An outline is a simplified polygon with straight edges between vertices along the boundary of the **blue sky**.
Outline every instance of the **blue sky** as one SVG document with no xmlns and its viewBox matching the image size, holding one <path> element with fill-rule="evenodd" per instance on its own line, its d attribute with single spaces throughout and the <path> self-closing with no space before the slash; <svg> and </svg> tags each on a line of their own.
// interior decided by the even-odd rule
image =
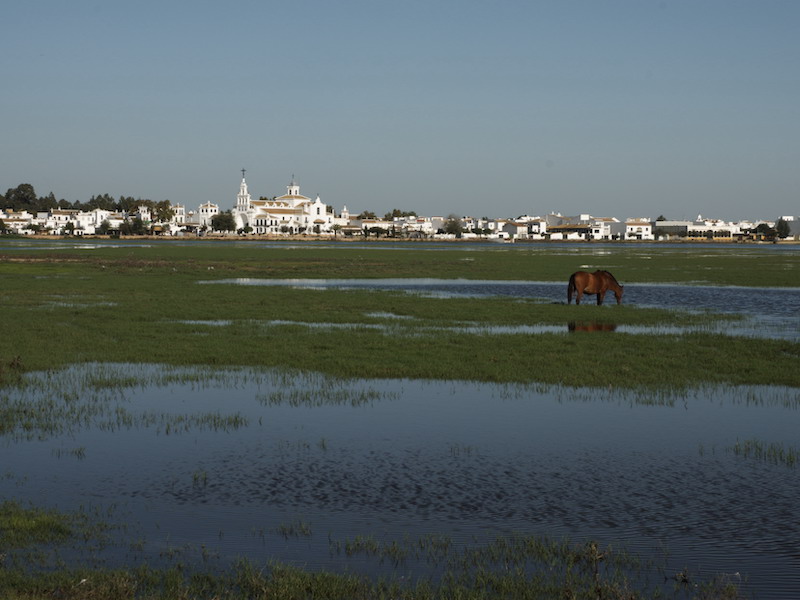
<svg viewBox="0 0 800 600">
<path fill-rule="evenodd" d="M 244 167 L 252 195 L 279 196 L 294 174 L 305 196 L 317 196 L 338 210 L 387 212 L 394 208 L 430 215 L 464 214 L 493 217 L 589 213 L 596 216 L 692 218 L 699 215 L 729 219 L 772 218 L 800 211 L 800 1 L 645 0 L 451 1 L 318 0 L 205 2 L 159 1 L 10 0 L 4 3 L 0 58 L 4 87 L 0 100 L 0 191 L 31 182 L 39 195 L 85 201 L 95 194 L 125 195 L 181 203 L 191 209 L 208 200 L 232 208 Z"/>
</svg>

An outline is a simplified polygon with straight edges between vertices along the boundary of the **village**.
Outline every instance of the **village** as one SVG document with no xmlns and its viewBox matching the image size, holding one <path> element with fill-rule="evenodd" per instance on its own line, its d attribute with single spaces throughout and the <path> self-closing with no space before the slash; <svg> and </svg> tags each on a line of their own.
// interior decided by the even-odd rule
<svg viewBox="0 0 800 600">
<path fill-rule="evenodd" d="M 499 241 L 547 240 L 554 241 L 659 241 L 682 240 L 743 241 L 800 240 L 800 217 L 789 215 L 774 219 L 732 222 L 699 216 L 693 220 L 670 220 L 665 218 L 635 217 L 622 219 L 612 216 L 597 217 L 587 214 L 568 216 L 556 213 L 539 216 L 522 215 L 514 218 L 494 218 L 452 215 L 444 216 L 424 216 L 395 210 L 381 218 L 368 211 L 352 215 L 345 205 L 338 214 L 318 197 L 312 199 L 301 194 L 299 185 L 293 176 L 282 196 L 252 199 L 243 172 L 233 209 L 221 210 L 218 204 L 207 202 L 191 212 L 182 204 L 162 206 L 157 210 L 149 203 L 140 203 L 129 210 L 54 208 L 44 211 L 23 210 L 0 207 L 0 233 L 24 235 L 69 235 L 73 236 L 120 235 L 192 236 L 293 237 L 334 238 L 385 237 L 415 239 L 481 239 Z"/>
</svg>

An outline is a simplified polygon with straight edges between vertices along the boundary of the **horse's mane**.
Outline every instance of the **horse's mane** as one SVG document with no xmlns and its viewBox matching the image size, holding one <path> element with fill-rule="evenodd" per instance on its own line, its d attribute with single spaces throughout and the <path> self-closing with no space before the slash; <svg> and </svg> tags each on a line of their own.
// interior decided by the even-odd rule
<svg viewBox="0 0 800 600">
<path fill-rule="evenodd" d="M 622 286 L 616 279 L 613 274 L 606 270 L 601 270 L 602 273 L 610 278 L 617 286 L 622 287 Z"/>
</svg>

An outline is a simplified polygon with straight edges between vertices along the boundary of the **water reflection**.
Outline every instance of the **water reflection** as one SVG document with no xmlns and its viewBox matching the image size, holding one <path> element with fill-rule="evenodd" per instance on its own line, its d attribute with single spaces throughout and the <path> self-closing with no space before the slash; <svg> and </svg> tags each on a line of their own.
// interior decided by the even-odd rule
<svg viewBox="0 0 800 600">
<path fill-rule="evenodd" d="M 213 373 L 159 366 L 87 365 L 62 372 L 28 376 L 25 388 L 9 392 L 8 401 L 51 411 L 58 419 L 5 425 L 4 478 L 0 478 L 0 496 L 56 504 L 64 511 L 87 504 L 118 507 L 128 527 L 119 533 L 125 552 L 107 557 L 109 566 L 132 560 L 126 538 L 144 541 L 135 560 L 157 563 L 168 545 L 203 547 L 225 562 L 244 556 L 297 562 L 310 568 L 351 569 L 345 557 L 332 554 L 329 540 L 371 534 L 387 540 L 441 533 L 460 543 L 514 534 L 597 539 L 659 560 L 666 549 L 676 572 L 687 565 L 701 565 L 707 574 L 742 572 L 756 589 L 773 598 L 800 586 L 795 560 L 800 523 L 794 518 L 800 483 L 795 467 L 742 457 L 731 450 L 739 440 L 755 439 L 794 448 L 800 426 L 800 395 L 796 390 L 768 387 L 717 387 L 681 394 L 623 393 L 613 390 L 401 380 L 335 380 L 308 373 L 239 370 Z M 270 534 L 283 524 L 301 519 L 313 533 L 298 541 Z"/>
<path fill-rule="evenodd" d="M 613 323 L 591 322 L 573 322 L 568 322 L 568 331 L 573 332 L 612 332 L 617 330 L 617 325 Z"/>
</svg>

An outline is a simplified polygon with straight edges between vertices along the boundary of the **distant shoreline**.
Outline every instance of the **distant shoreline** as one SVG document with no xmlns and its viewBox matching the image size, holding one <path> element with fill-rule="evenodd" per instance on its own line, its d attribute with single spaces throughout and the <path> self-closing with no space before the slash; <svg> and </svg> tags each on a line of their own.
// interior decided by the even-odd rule
<svg viewBox="0 0 800 600">
<path fill-rule="evenodd" d="M 175 241 L 182 240 L 205 241 L 274 242 L 302 242 L 311 244 L 324 242 L 349 243 L 357 242 L 376 243 L 407 243 L 412 244 L 429 242 L 463 244 L 485 243 L 506 244 L 557 244 L 561 243 L 578 244 L 664 244 L 669 245 L 694 244 L 768 245 L 791 245 L 800 244 L 799 240 L 788 239 L 772 241 L 750 240 L 739 240 L 728 238 L 709 239 L 705 238 L 687 238 L 664 240 L 541 240 L 534 239 L 494 240 L 477 238 L 469 239 L 429 238 L 411 238 L 344 236 L 271 235 L 267 234 L 253 235 L 222 234 L 186 235 L 181 236 L 147 235 L 116 236 L 102 235 L 77 236 L 45 234 L 17 235 L 9 234 L 8 238 L 16 239 L 57 240 L 119 240 Z"/>
</svg>

